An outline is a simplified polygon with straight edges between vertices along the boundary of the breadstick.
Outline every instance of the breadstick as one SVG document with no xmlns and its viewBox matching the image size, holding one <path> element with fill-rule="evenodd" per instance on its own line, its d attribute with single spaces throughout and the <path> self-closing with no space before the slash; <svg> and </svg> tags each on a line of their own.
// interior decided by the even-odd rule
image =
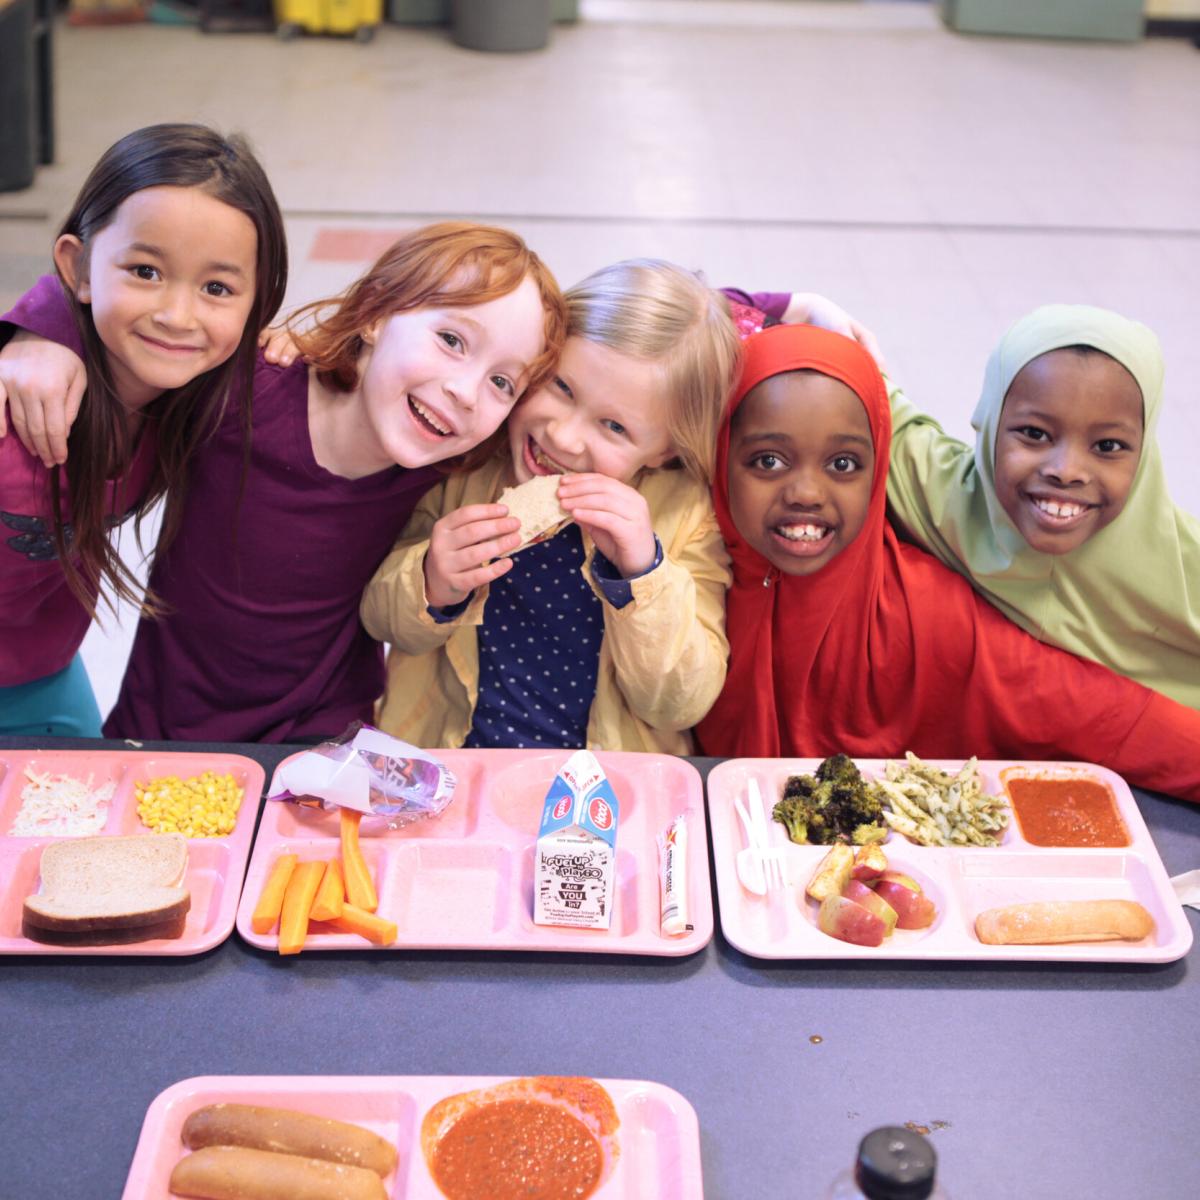
<svg viewBox="0 0 1200 1200">
<path fill-rule="evenodd" d="M 1139 903 L 1123 900 L 1089 900 L 1083 901 L 1035 902 L 1007 906 L 984 911 L 976 917 L 975 928 L 980 941 L 986 944 L 1050 944 L 1120 940 L 1138 941 L 1154 932 L 1155 924 L 1149 912 Z"/>
<path fill-rule="evenodd" d="M 218 1144 L 195 1151 L 178 1162 L 171 1174 L 169 1189 L 173 1194 L 205 1200 L 388 1200 L 380 1176 L 363 1168 L 293 1155 Z"/>
<path fill-rule="evenodd" d="M 228 1145 L 286 1153 L 351 1165 L 371 1170 L 382 1177 L 390 1173 L 397 1163 L 397 1151 L 394 1145 L 369 1130 L 345 1122 L 280 1108 L 228 1103 L 216 1103 L 196 1110 L 186 1119 L 181 1135 L 184 1145 L 193 1150 L 215 1145 Z"/>
</svg>

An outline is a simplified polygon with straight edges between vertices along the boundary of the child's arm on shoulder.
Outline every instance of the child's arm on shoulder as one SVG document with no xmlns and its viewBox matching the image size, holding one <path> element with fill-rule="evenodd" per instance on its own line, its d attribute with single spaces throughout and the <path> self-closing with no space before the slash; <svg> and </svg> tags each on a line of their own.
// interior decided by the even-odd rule
<svg viewBox="0 0 1200 1200">
<path fill-rule="evenodd" d="M 443 644 L 462 623 L 480 624 L 489 583 L 511 569 L 512 560 L 503 556 L 518 543 L 519 520 L 504 515 L 504 506 L 480 504 L 456 507 L 448 496 L 452 481 L 446 481 L 427 492 L 413 512 L 399 540 L 365 589 L 359 614 L 367 633 L 410 654 L 422 654 Z"/>
<path fill-rule="evenodd" d="M 828 297 L 815 293 L 791 292 L 776 293 L 772 292 L 750 293 L 738 288 L 721 288 L 727 298 L 760 311 L 774 323 L 791 324 L 809 324 L 835 332 L 859 342 L 875 359 L 881 370 L 886 369 L 879 342 L 874 333 Z"/>
<path fill-rule="evenodd" d="M 705 491 L 700 490 L 695 503 L 678 523 L 663 522 L 662 560 L 647 573 L 628 581 L 632 598 L 620 607 L 613 604 L 597 581 L 595 559 L 589 566 L 593 588 L 600 594 L 604 606 L 605 640 L 615 667 L 619 687 L 633 712 L 651 727 L 666 730 L 690 729 L 708 712 L 724 685 L 728 654 L 725 632 L 725 594 L 730 581 L 729 559 Z M 679 473 L 670 472 L 678 489 L 686 493 L 690 486 Z"/>
<path fill-rule="evenodd" d="M 56 276 L 45 276 L 1 319 L 11 335 L 0 354 L 0 437 L 7 435 L 6 409 L 15 433 L 28 452 L 40 459 L 47 468 L 66 463 L 68 433 L 75 419 L 86 384 L 81 343 L 68 300 Z"/>
<path fill-rule="evenodd" d="M 77 416 L 86 386 L 86 371 L 83 361 L 69 348 L 19 329 L 0 353 L 0 438 L 7 436 L 9 419 L 16 435 L 26 450 L 49 468 L 67 462 L 69 432 Z"/>
<path fill-rule="evenodd" d="M 287 367 L 300 356 L 299 347 L 288 324 L 265 327 L 260 333 L 257 344 L 262 351 L 264 359 L 269 363 Z"/>
<path fill-rule="evenodd" d="M 936 419 L 918 409 L 899 386 L 885 376 L 893 424 L 887 491 L 889 514 L 895 524 L 917 544 L 960 573 L 969 573 L 964 558 L 965 550 L 958 537 L 958 523 L 945 520 L 945 504 L 950 498 L 959 499 L 968 477 L 974 475 L 974 451 L 972 447 L 945 432 Z"/>
<path fill-rule="evenodd" d="M 808 324 L 840 334 L 860 343 L 876 361 L 882 371 L 886 368 L 880 345 L 874 333 L 840 306 L 825 296 L 814 293 L 791 293 L 781 318 L 783 324 Z"/>
</svg>

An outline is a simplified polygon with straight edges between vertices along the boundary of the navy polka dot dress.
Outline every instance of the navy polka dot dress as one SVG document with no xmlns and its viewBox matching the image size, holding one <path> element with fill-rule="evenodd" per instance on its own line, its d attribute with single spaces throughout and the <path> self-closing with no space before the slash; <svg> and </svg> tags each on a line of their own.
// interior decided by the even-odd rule
<svg viewBox="0 0 1200 1200">
<path fill-rule="evenodd" d="M 471 729 L 464 743 L 466 747 L 585 747 L 589 713 L 595 694 L 604 625 L 602 603 L 586 584 L 580 570 L 585 558 L 580 527 L 570 524 L 554 537 L 520 552 L 510 573 L 491 584 L 478 642 L 480 668 L 479 693 Z"/>
</svg>

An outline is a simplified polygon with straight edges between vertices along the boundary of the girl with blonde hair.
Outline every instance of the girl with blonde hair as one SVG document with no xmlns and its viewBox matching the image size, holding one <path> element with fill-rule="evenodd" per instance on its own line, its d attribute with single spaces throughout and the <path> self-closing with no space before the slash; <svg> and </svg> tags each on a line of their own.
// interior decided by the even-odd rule
<svg viewBox="0 0 1200 1200">
<path fill-rule="evenodd" d="M 689 752 L 690 730 L 714 702 L 724 682 L 727 651 L 723 619 L 729 564 L 708 496 L 716 434 L 738 364 L 738 339 L 726 300 L 689 271 L 658 260 L 631 260 L 602 269 L 567 292 L 568 336 L 554 377 L 525 396 L 507 420 L 507 451 L 469 473 L 453 476 L 425 496 L 364 595 L 360 616 L 371 635 L 392 643 L 380 722 L 386 730 L 426 746 L 543 746 Z M 520 546 L 519 523 L 497 499 L 503 489 L 541 476 L 560 476 L 556 496 L 570 519 L 556 534 L 509 557 Z"/>
</svg>

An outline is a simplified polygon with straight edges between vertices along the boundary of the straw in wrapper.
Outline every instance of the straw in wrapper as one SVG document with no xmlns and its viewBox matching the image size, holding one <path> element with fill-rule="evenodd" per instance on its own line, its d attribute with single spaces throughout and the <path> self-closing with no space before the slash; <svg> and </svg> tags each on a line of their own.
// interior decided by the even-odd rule
<svg viewBox="0 0 1200 1200">
<path fill-rule="evenodd" d="M 688 827 L 685 813 L 680 813 L 656 839 L 659 855 L 661 914 L 661 930 L 665 936 L 679 936 L 693 930 L 688 903 L 688 848 Z"/>
<path fill-rule="evenodd" d="M 439 815 L 453 798 L 456 779 L 446 766 L 422 750 L 357 721 L 335 740 L 321 744 L 283 764 L 276 770 L 268 798 L 324 808 L 341 807 L 384 818 L 391 829 L 419 820 Z"/>
</svg>

